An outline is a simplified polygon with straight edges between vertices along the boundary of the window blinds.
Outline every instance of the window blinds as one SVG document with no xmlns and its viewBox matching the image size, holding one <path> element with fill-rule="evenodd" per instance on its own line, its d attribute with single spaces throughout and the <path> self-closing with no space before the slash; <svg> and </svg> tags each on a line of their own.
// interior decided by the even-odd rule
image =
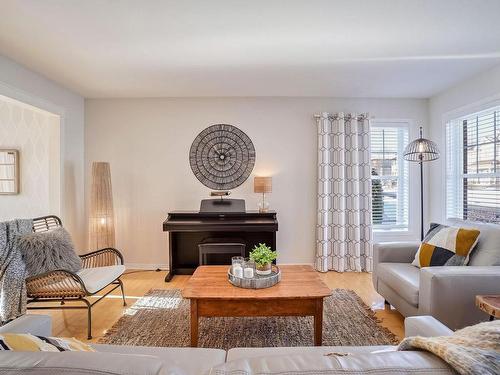
<svg viewBox="0 0 500 375">
<path fill-rule="evenodd" d="M 402 156 L 404 148 L 408 143 L 408 130 L 407 126 L 373 126 L 371 129 L 371 154 L 372 176 L 372 216 L 374 229 L 393 229 L 408 230 L 408 206 L 409 202 L 408 183 L 408 163 L 404 161 Z"/>
<path fill-rule="evenodd" d="M 446 218 L 456 217 L 473 221 L 500 223 L 500 106 L 449 121 L 446 128 Z"/>
</svg>

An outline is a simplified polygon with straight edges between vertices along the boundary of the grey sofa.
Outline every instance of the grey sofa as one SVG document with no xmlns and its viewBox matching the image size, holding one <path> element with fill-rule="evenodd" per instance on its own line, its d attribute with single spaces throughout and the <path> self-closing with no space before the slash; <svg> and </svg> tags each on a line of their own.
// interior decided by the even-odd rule
<svg viewBox="0 0 500 375">
<path fill-rule="evenodd" d="M 478 243 L 472 253 L 468 266 L 456 267 L 451 266 L 418 268 L 411 264 L 419 247 L 420 242 L 402 242 L 382 243 L 374 245 L 374 268 L 372 276 L 375 289 L 381 295 L 404 316 L 431 315 L 452 329 L 458 329 L 488 319 L 488 316 L 475 306 L 475 296 L 479 294 L 500 294 L 500 225 L 467 222 L 459 219 L 449 220 L 448 224 L 460 227 L 477 228 L 481 231 Z"/>
<path fill-rule="evenodd" d="M 90 374 L 113 375 L 163 375 L 167 374 L 188 375 L 236 375 L 265 374 L 269 375 L 298 374 L 355 374 L 368 373 L 373 375 L 408 374 L 426 374 L 443 375 L 456 374 L 448 365 L 432 354 L 420 351 L 397 352 L 392 346 L 360 347 L 304 347 L 282 348 L 237 348 L 227 351 L 216 349 L 188 348 L 162 348 L 108 345 L 92 345 L 98 352 L 67 352 L 61 353 L 39 352 L 8 352 L 0 351 L 0 374 L 7 375 L 26 373 L 37 375 L 86 375 Z M 431 317 L 408 318 L 405 323 L 407 334 L 425 336 L 450 335 L 451 331 Z M 50 325 L 46 324 L 48 320 L 32 315 L 28 315 L 18 322 L 0 328 L 0 332 L 15 328 L 18 332 L 21 323 L 41 336 L 50 336 Z M 347 356 L 335 356 L 326 354 L 333 353 L 351 353 Z"/>
</svg>

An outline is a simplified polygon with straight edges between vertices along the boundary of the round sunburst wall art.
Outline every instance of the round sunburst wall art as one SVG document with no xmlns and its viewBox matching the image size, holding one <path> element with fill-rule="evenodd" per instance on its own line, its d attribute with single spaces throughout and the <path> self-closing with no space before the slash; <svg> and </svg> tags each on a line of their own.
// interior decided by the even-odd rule
<svg viewBox="0 0 500 375">
<path fill-rule="evenodd" d="M 201 183 L 210 188 L 216 190 L 228 190 L 233 189 L 239 186 L 248 178 L 252 171 L 255 163 L 255 149 L 253 144 L 249 137 L 242 131 L 236 127 L 228 124 L 215 124 L 205 129 L 196 137 L 191 146 L 189 156 L 191 168 L 194 174 Z"/>
</svg>

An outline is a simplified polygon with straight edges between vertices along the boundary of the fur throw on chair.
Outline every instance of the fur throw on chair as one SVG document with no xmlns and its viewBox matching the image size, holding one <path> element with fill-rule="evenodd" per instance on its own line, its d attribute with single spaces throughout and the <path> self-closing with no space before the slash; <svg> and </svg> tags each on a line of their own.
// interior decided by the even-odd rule
<svg viewBox="0 0 500 375">
<path fill-rule="evenodd" d="M 482 323 L 459 330 L 450 336 L 428 337 L 410 337 L 403 340 L 399 345 L 398 350 L 410 350 L 421 349 L 430 352 L 439 357 L 450 365 L 456 371 L 461 374 L 470 374 L 493 375 L 500 374 L 500 320 Z"/>
<path fill-rule="evenodd" d="M 81 260 L 75 251 L 71 237 L 67 231 L 63 227 L 46 232 L 32 233 L 23 235 L 18 237 L 17 244 L 23 256 L 23 259 L 26 266 L 27 277 L 35 276 L 50 271 L 62 269 L 70 271 L 75 273 L 82 268 L 82 264 Z"/>
</svg>

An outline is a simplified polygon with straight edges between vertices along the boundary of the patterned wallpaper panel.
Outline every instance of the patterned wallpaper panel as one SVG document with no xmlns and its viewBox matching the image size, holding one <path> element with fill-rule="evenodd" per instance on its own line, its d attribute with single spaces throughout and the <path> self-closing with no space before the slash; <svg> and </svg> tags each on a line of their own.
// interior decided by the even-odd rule
<svg viewBox="0 0 500 375">
<path fill-rule="evenodd" d="M 0 148 L 18 149 L 20 154 L 20 195 L 0 195 L 0 221 L 16 218 L 28 218 L 48 214 L 59 206 L 54 201 L 54 192 L 59 193 L 59 162 L 58 158 L 59 150 L 59 117 L 32 107 L 0 96 Z"/>
</svg>

